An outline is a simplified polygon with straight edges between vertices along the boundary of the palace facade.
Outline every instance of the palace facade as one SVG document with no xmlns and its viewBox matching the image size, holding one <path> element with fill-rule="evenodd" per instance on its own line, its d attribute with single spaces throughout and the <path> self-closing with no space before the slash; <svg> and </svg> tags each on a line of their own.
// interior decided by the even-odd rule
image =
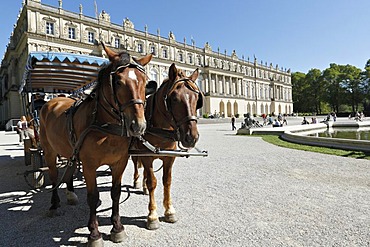
<svg viewBox="0 0 370 247">
<path fill-rule="evenodd" d="M 7 46 L 6 52 L 1 63 L 0 74 L 0 123 L 5 124 L 9 119 L 18 118 L 22 113 L 22 99 L 18 91 L 22 81 L 28 55 L 31 51 L 44 51 L 65 52 L 98 56 L 105 56 L 97 40 L 102 40 L 107 45 L 116 50 L 127 50 L 134 56 L 139 57 L 149 53 L 153 53 L 153 58 L 147 67 L 148 76 L 160 84 L 167 76 L 169 66 L 174 63 L 188 74 L 192 73 L 196 68 L 200 68 L 200 75 L 197 82 L 205 96 L 204 107 L 198 112 L 199 116 L 217 113 L 226 117 L 238 114 L 242 115 L 248 112 L 259 115 L 273 113 L 291 114 L 293 110 L 291 76 L 290 70 L 280 68 L 276 65 L 259 62 L 255 58 L 251 61 L 239 58 L 234 50 L 231 55 L 213 50 L 208 42 L 202 47 L 196 47 L 193 39 L 189 45 L 185 39 L 181 42 L 177 41 L 173 32 L 169 33 L 167 37 L 161 36 L 159 28 L 156 34 L 149 34 L 146 26 L 142 32 L 134 28 L 134 23 L 127 18 L 120 24 L 111 23 L 109 14 L 102 10 L 97 19 L 83 15 L 83 6 L 79 5 L 79 14 L 62 9 L 62 0 L 58 0 L 59 7 L 45 5 L 39 0 L 25 0 L 22 7 Z"/>
</svg>

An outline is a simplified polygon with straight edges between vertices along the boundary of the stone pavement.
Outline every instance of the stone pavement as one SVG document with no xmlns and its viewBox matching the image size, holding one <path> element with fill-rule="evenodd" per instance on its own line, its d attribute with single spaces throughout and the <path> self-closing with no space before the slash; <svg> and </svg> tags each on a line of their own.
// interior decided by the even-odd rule
<svg viewBox="0 0 370 247">
<path fill-rule="evenodd" d="M 129 237 L 122 244 L 115 244 L 109 241 L 111 204 L 109 193 L 110 185 L 110 176 L 102 176 L 98 178 L 99 187 L 102 204 L 99 208 L 100 231 L 104 234 L 105 246 L 258 246 L 370 246 L 370 162 L 366 160 L 334 156 L 278 147 L 265 142 L 259 137 L 235 135 L 236 131 L 231 131 L 231 125 L 228 121 L 210 124 L 199 124 L 200 139 L 197 147 L 209 151 L 209 157 L 178 158 L 175 162 L 173 173 L 172 199 L 180 220 L 175 224 L 161 223 L 160 229 L 153 231 L 145 230 L 148 197 L 131 187 L 133 170 L 131 160 L 124 174 L 120 209 L 124 226 Z M 64 193 L 61 193 L 63 215 L 55 218 L 48 218 L 46 214 L 50 201 L 51 194 L 44 188 L 36 191 L 29 188 L 20 174 L 29 168 L 24 165 L 22 148 L 17 146 L 17 134 L 1 131 L 0 136 L 0 219 L 1 242 L 3 246 L 85 246 L 87 239 L 87 229 L 88 209 L 86 203 L 86 191 L 83 181 L 75 180 L 76 192 L 80 198 L 80 204 L 73 206 L 66 205 Z M 162 200 L 161 170 L 157 173 L 158 185 L 156 193 L 159 214 L 163 215 Z M 155 168 L 160 168 L 160 162 L 155 162 Z"/>
</svg>

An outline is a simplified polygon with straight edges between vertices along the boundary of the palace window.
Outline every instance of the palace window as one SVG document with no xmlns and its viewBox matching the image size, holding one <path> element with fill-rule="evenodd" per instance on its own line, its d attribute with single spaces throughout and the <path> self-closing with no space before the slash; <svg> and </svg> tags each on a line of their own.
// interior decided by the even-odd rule
<svg viewBox="0 0 370 247">
<path fill-rule="evenodd" d="M 155 46 L 151 46 L 150 48 L 150 52 L 152 55 L 156 55 L 156 51 Z"/>
<path fill-rule="evenodd" d="M 142 53 L 143 51 L 143 46 L 140 42 L 137 47 L 137 52 Z"/>
<path fill-rule="evenodd" d="M 120 39 L 116 37 L 114 41 L 114 47 L 118 49 L 119 47 L 120 49 Z"/>
<path fill-rule="evenodd" d="M 164 58 L 168 58 L 168 53 L 167 49 L 163 49 L 162 52 L 162 57 Z"/>
<path fill-rule="evenodd" d="M 179 53 L 179 61 L 182 62 L 183 62 L 183 54 L 181 53 Z"/>
<path fill-rule="evenodd" d="M 188 54 L 188 60 L 191 65 L 193 63 L 193 59 L 192 54 Z"/>
<path fill-rule="evenodd" d="M 162 80 L 167 79 L 165 78 L 169 78 L 168 77 L 167 71 L 162 71 Z"/>
<path fill-rule="evenodd" d="M 90 43 L 94 43 L 95 39 L 95 33 L 93 32 L 88 32 L 88 42 Z"/>
<path fill-rule="evenodd" d="M 156 70 L 152 68 L 150 71 L 150 79 L 156 81 L 158 81 L 158 74 Z"/>
<path fill-rule="evenodd" d="M 54 23 L 52 22 L 46 22 L 46 34 L 53 35 L 54 35 Z"/>
<path fill-rule="evenodd" d="M 69 39 L 75 39 L 76 37 L 76 32 L 75 28 L 71 27 L 69 27 L 68 30 L 68 35 Z"/>
<path fill-rule="evenodd" d="M 264 98 L 263 92 L 263 88 L 261 85 L 260 90 L 260 94 L 259 98 L 262 99 Z"/>
</svg>

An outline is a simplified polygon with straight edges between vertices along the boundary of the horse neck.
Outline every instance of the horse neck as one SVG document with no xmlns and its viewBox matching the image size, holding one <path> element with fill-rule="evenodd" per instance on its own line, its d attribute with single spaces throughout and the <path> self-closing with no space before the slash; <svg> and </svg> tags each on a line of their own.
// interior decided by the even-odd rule
<svg viewBox="0 0 370 247">
<path fill-rule="evenodd" d="M 153 109 L 152 117 L 151 122 L 152 120 L 153 127 L 169 129 L 173 129 L 173 127 L 170 123 L 172 120 L 165 106 L 164 97 L 167 92 L 168 88 L 167 86 L 161 88 L 157 91 L 155 95 L 154 100 L 152 103 L 153 105 L 152 109 Z"/>
<path fill-rule="evenodd" d="M 96 99 L 94 102 L 96 109 L 96 119 L 98 122 L 102 122 L 109 123 L 107 122 L 114 123 L 120 123 L 118 114 L 111 112 L 112 106 L 115 106 L 115 103 L 113 99 L 111 94 L 106 91 L 109 91 L 103 87 L 105 86 L 101 85 L 98 89 L 96 93 Z"/>
</svg>

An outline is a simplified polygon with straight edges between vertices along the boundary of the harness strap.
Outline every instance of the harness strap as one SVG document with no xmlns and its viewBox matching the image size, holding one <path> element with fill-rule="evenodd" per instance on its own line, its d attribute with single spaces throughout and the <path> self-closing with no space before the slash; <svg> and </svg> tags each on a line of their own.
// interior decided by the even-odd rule
<svg viewBox="0 0 370 247">
<path fill-rule="evenodd" d="M 176 122 L 176 124 L 178 127 L 182 125 L 183 123 L 193 121 L 197 122 L 197 117 L 193 115 L 189 116 L 184 117 L 181 121 Z"/>
<path fill-rule="evenodd" d="M 162 138 L 164 138 L 168 139 L 172 141 L 178 141 L 180 140 L 180 136 L 178 131 L 165 129 L 161 128 L 152 127 L 148 127 L 146 131 L 146 133 Z"/>
<path fill-rule="evenodd" d="M 76 100 L 75 98 L 71 98 L 75 100 L 75 101 L 72 106 L 65 111 L 65 113 L 67 117 L 67 124 L 69 135 L 69 141 L 72 147 L 74 146 L 77 140 L 77 138 L 74 129 L 73 121 L 73 117 L 78 108 L 81 104 L 84 101 L 82 100 Z"/>
</svg>

